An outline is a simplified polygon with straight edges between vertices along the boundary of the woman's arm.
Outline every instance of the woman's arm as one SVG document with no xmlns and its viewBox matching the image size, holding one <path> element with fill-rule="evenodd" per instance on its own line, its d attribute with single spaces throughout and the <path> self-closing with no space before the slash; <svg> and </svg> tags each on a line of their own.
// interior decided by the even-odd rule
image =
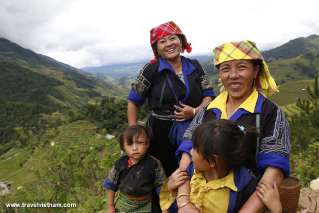
<svg viewBox="0 0 319 213">
<path fill-rule="evenodd" d="M 178 188 L 176 203 L 177 201 L 178 211 L 180 213 L 198 213 L 200 212 L 198 208 L 196 208 L 194 204 L 190 202 L 190 182 L 191 181 L 187 180 Z M 183 153 L 182 157 L 180 162 L 179 169 L 183 171 L 187 171 L 186 170 L 191 161 L 191 159 L 189 155 L 185 153 Z"/>
<path fill-rule="evenodd" d="M 136 104 L 131 101 L 128 101 L 127 110 L 127 115 L 128 123 L 131 127 L 131 125 L 135 125 L 137 124 L 139 108 Z"/>
<path fill-rule="evenodd" d="M 260 169 L 265 168 L 265 171 L 260 181 L 267 184 L 272 186 L 275 181 L 279 187 L 284 177 L 289 175 L 289 170 L 290 166 L 289 164 L 290 142 L 289 126 L 288 121 L 285 117 L 285 115 L 282 110 L 270 102 L 266 102 L 266 106 L 269 112 L 263 115 L 265 120 L 260 122 L 264 123 L 264 126 L 261 130 L 263 137 L 260 142 L 260 150 L 258 154 L 258 160 L 257 164 Z M 264 207 L 263 203 L 258 197 L 256 192 L 254 192 L 247 201 L 242 208 L 240 212 L 260 212 Z"/>
<path fill-rule="evenodd" d="M 188 180 L 186 180 L 182 185 L 178 187 L 177 194 L 177 195 L 181 195 L 181 194 L 185 195 L 177 199 L 177 206 L 179 206 L 184 203 L 189 202 L 190 198 L 190 181 Z M 186 171 L 188 167 L 191 162 L 191 158 L 190 157 L 187 153 L 183 153 L 179 164 L 179 169 L 182 171 Z"/>
<path fill-rule="evenodd" d="M 279 186 L 284 178 L 283 173 L 280 169 L 273 167 L 267 167 L 265 171 L 260 181 L 260 182 L 272 185 L 273 185 L 275 181 L 278 186 Z M 240 212 L 241 213 L 245 213 L 247 212 L 252 213 L 263 212 L 263 211 L 265 207 L 263 203 L 258 197 L 255 191 L 250 197 L 241 209 Z"/>
<path fill-rule="evenodd" d="M 138 120 L 138 117 L 139 107 L 143 105 L 145 100 L 148 95 L 150 91 L 149 91 L 152 84 L 152 77 L 153 73 L 157 71 L 157 65 L 148 63 L 141 69 L 138 75 L 135 80 L 131 85 L 131 89 L 129 92 L 128 97 L 127 114 L 128 124 L 131 125 L 136 125 Z"/>
<path fill-rule="evenodd" d="M 213 99 L 214 98 L 207 96 L 209 97 L 204 97 L 202 100 L 201 104 L 197 107 L 196 108 L 196 113 L 201 109 L 206 107 Z"/>
<path fill-rule="evenodd" d="M 190 182 L 191 181 L 187 180 L 180 186 L 179 187 L 177 191 L 177 196 L 180 195 L 184 195 L 177 198 L 177 206 L 182 206 L 184 207 L 178 209 L 180 213 L 193 212 L 198 212 L 198 210 L 190 201 Z M 196 110 L 193 116 L 193 117 L 197 116 L 194 118 L 186 132 L 188 132 L 184 135 L 184 139 L 185 139 L 190 142 L 192 133 L 195 128 L 201 123 L 204 116 L 205 111 L 204 109 L 212 100 L 212 98 L 207 96 L 203 98 L 201 104 L 197 107 L 194 109 Z M 184 171 L 186 171 L 191 162 L 191 158 L 189 154 L 185 152 L 183 152 L 179 164 L 179 170 Z M 183 204 L 188 203 L 190 204 L 185 205 Z"/>
<path fill-rule="evenodd" d="M 115 213 L 114 200 L 115 192 L 111 190 L 107 190 L 108 202 L 108 213 Z"/>
</svg>

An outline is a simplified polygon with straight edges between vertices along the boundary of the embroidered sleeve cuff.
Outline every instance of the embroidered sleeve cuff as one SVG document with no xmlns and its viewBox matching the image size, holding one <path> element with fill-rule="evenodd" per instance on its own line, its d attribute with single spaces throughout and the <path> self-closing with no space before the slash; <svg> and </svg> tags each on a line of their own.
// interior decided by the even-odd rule
<svg viewBox="0 0 319 213">
<path fill-rule="evenodd" d="M 202 97 L 215 97 L 216 95 L 214 91 L 212 90 L 214 89 L 206 89 L 202 91 Z"/>
<path fill-rule="evenodd" d="M 289 176 L 290 172 L 290 167 L 289 158 L 287 157 L 285 157 L 275 153 L 260 153 L 258 156 L 258 163 L 257 168 L 259 173 L 262 174 L 268 166 L 269 167 L 275 167 L 281 169 L 283 172 L 285 177 Z"/>
<path fill-rule="evenodd" d="M 178 158 L 179 160 L 180 158 L 180 157 L 182 154 L 184 152 L 190 155 L 190 151 L 191 151 L 193 145 L 191 140 L 183 140 L 181 144 L 179 146 L 175 153 L 175 154 Z"/>
<path fill-rule="evenodd" d="M 115 184 L 109 180 L 105 179 L 107 180 L 104 180 L 103 185 L 104 188 L 114 191 L 117 191 L 117 187 L 118 188 L 116 184 Z"/>
<path fill-rule="evenodd" d="M 145 98 L 141 96 L 134 90 L 130 90 L 129 94 L 128 95 L 128 100 L 129 100 L 139 105 L 143 105 L 143 104 L 145 100 Z"/>
</svg>

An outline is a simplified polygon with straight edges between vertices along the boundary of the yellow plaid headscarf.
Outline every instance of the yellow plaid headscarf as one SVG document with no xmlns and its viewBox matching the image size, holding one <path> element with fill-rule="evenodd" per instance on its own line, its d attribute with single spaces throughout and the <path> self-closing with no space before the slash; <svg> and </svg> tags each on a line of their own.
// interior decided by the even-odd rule
<svg viewBox="0 0 319 213">
<path fill-rule="evenodd" d="M 236 60 L 262 60 L 262 67 L 261 71 L 258 76 L 258 79 L 256 79 L 256 85 L 257 89 L 261 89 L 261 91 L 264 95 L 269 96 L 274 93 L 279 91 L 277 87 L 276 83 L 274 79 L 271 75 L 268 66 L 261 53 L 256 46 L 254 42 L 247 40 L 243 40 L 245 41 L 233 42 L 225 43 L 215 48 L 213 52 L 214 54 L 214 62 L 215 66 L 227 61 Z"/>
</svg>

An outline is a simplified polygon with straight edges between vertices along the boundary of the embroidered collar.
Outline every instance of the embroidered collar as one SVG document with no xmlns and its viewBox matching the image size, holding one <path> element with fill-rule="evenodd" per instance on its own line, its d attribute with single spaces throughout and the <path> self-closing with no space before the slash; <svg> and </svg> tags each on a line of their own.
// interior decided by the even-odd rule
<svg viewBox="0 0 319 213">
<path fill-rule="evenodd" d="M 182 73 L 188 75 L 192 73 L 195 69 L 195 66 L 186 58 L 182 56 L 181 57 L 182 69 Z M 160 58 L 159 61 L 159 66 L 158 71 L 161 72 L 164 70 L 168 70 L 174 73 L 176 73 L 175 72 L 172 67 L 167 61 L 166 59 Z"/>
<path fill-rule="evenodd" d="M 132 159 L 130 159 L 126 154 L 127 160 L 127 164 L 128 168 L 129 168 L 140 163 L 142 161 L 147 157 L 147 154 L 145 154 L 140 160 L 134 163 Z"/>
<path fill-rule="evenodd" d="M 245 112 L 253 113 L 257 113 L 261 112 L 261 108 L 263 97 L 262 95 L 257 92 L 257 90 L 253 90 L 253 91 L 250 95 L 235 111 L 232 116 L 239 110 L 241 109 L 247 111 Z M 208 105 L 207 110 L 212 109 L 217 109 L 219 110 L 221 114 L 220 118 L 223 119 L 228 119 L 228 116 L 226 112 L 226 104 L 228 96 L 228 91 L 224 91 L 219 95 Z"/>
<path fill-rule="evenodd" d="M 192 181 L 201 186 L 201 188 L 203 187 L 207 189 L 211 189 L 214 190 L 222 188 L 226 188 L 225 187 L 230 189 L 233 191 L 238 191 L 234 181 L 234 172 L 232 171 L 229 172 L 225 177 L 218 179 L 211 180 L 207 182 L 202 173 L 201 172 L 197 172 L 195 171 L 193 178 L 192 176 Z"/>
</svg>

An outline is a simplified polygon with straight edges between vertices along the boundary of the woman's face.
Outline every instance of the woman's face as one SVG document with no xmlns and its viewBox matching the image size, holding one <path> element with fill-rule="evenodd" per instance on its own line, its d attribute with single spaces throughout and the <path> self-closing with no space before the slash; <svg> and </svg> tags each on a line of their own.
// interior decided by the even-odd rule
<svg viewBox="0 0 319 213">
<path fill-rule="evenodd" d="M 180 56 L 180 54 L 182 51 L 182 45 L 181 41 L 177 35 L 173 34 L 174 35 L 169 35 L 165 36 L 158 40 L 156 44 L 157 46 L 157 52 L 159 56 L 163 58 L 168 60 L 172 60 Z"/>
<path fill-rule="evenodd" d="M 234 60 L 228 61 L 220 64 L 219 69 L 219 76 L 225 89 L 228 93 L 230 98 L 244 101 L 251 94 L 253 87 L 253 82 L 257 75 L 259 67 L 255 66 L 251 61 L 247 60 Z"/>
</svg>

